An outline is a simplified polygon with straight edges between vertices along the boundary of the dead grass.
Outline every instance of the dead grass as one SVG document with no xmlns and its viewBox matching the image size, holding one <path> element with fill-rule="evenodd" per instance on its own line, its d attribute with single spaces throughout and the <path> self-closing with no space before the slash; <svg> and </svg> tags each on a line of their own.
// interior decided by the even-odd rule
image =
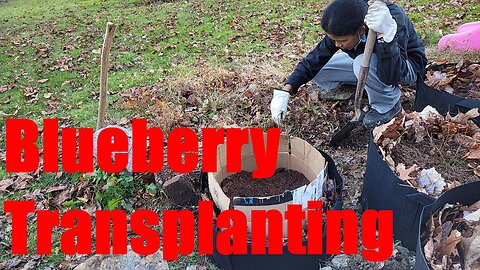
<svg viewBox="0 0 480 270">
<path fill-rule="evenodd" d="M 118 105 L 123 108 L 133 110 L 136 117 L 146 117 L 154 125 L 168 131 L 177 126 L 197 126 L 222 127 L 235 125 L 240 126 L 261 126 L 266 127 L 271 124 L 269 117 L 269 103 L 272 93 L 272 88 L 285 79 L 287 74 L 282 67 L 268 63 L 262 63 L 255 65 L 250 64 L 234 67 L 217 67 L 205 64 L 193 67 L 185 74 L 179 74 L 177 78 L 164 79 L 150 87 L 132 88 L 123 93 Z"/>
<path fill-rule="evenodd" d="M 480 62 L 480 52 L 473 52 L 457 53 L 445 51 L 439 51 L 436 45 L 428 45 L 430 46 L 426 46 L 426 54 L 427 58 L 430 62 L 436 59 L 438 59 L 442 58 L 446 59 L 447 63 L 456 63 L 460 61 L 461 59 L 473 61 L 471 62 Z"/>
</svg>

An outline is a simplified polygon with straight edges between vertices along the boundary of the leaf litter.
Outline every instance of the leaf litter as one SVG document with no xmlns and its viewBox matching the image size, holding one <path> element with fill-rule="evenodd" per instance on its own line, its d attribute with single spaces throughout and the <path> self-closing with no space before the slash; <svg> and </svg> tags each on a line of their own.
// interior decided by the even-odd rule
<svg viewBox="0 0 480 270">
<path fill-rule="evenodd" d="M 422 236 L 422 243 L 424 250 L 425 258 L 433 270 L 451 270 L 462 269 L 469 270 L 480 269 L 480 201 L 470 206 L 466 206 L 459 204 L 445 204 L 442 209 L 432 214 L 427 222 L 426 231 Z"/>
<path fill-rule="evenodd" d="M 438 65 L 434 63 L 428 67 L 427 67 L 425 83 L 433 88 L 447 92 L 454 95 L 476 99 L 480 99 L 480 64 L 469 61 L 460 60 L 456 65 L 452 64 L 442 64 Z"/>
</svg>

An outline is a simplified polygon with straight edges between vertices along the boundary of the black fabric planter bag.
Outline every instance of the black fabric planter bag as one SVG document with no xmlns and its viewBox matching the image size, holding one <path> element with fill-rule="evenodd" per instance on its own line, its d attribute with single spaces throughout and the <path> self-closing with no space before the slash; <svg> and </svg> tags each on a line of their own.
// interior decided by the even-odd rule
<svg viewBox="0 0 480 270">
<path fill-rule="evenodd" d="M 417 237 L 418 231 L 418 224 L 423 207 L 433 202 L 434 198 L 418 191 L 408 186 L 403 180 L 399 179 L 384 160 L 376 147 L 371 132 L 370 137 L 367 159 L 367 164 L 361 199 L 363 210 L 371 209 L 378 210 L 393 210 L 394 239 L 401 241 L 403 246 L 412 251 L 416 250 Z"/>
<path fill-rule="evenodd" d="M 218 267 L 225 270 L 256 270 L 254 269 L 263 270 L 283 270 L 299 269 L 306 270 L 310 269 L 314 270 L 318 270 L 320 261 L 325 259 L 329 256 L 325 254 L 326 233 L 325 223 L 323 223 L 323 233 L 324 254 L 320 255 L 301 255 L 291 254 L 288 250 L 287 245 L 284 246 L 282 255 L 268 255 L 268 246 L 266 255 L 250 255 L 251 249 L 250 245 L 248 245 L 248 250 L 246 255 L 223 255 L 217 252 L 216 241 L 214 241 L 214 252 L 213 256 Z M 328 163 L 328 173 L 331 178 L 335 179 L 337 185 L 336 190 L 340 198 L 335 204 L 333 209 L 337 210 L 341 210 L 343 206 L 343 202 L 341 199 L 343 187 L 343 180 L 339 174 L 332 158 L 327 154 L 322 151 L 320 151 Z M 219 230 L 214 226 L 214 239 L 216 239 Z M 303 245 L 306 246 L 307 241 L 303 241 Z"/>
<path fill-rule="evenodd" d="M 417 83 L 416 97 L 415 100 L 414 107 L 416 111 L 421 111 L 428 105 L 434 107 L 440 114 L 445 115 L 448 111 L 453 116 L 460 112 L 465 113 L 471 109 L 476 108 L 480 108 L 480 100 L 470 98 L 466 98 L 453 95 L 446 92 L 437 90 L 425 84 L 425 82 L 420 78 Z M 473 119 L 476 124 L 480 126 L 480 117 Z"/>
<path fill-rule="evenodd" d="M 442 195 L 433 203 L 425 207 L 424 208 L 421 214 L 419 228 L 419 232 L 417 236 L 417 248 L 416 255 L 415 270 L 430 270 L 424 254 L 424 249 L 422 243 L 421 235 L 425 231 L 426 227 L 427 220 L 431 214 L 442 208 L 446 203 L 452 204 L 459 203 L 467 206 L 472 204 L 480 200 L 480 181 L 477 182 L 469 183 L 452 189 L 446 192 Z"/>
</svg>

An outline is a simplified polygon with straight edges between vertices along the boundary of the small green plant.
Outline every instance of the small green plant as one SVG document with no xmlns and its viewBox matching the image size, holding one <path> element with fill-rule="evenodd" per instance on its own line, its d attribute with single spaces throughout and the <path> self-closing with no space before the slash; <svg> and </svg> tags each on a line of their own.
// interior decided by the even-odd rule
<svg viewBox="0 0 480 270">
<path fill-rule="evenodd" d="M 100 170 L 96 170 L 92 176 L 94 180 L 94 186 L 96 190 L 95 198 L 104 209 L 112 210 L 120 207 L 130 211 L 134 209 L 128 199 L 134 196 L 136 192 L 142 189 L 142 182 L 139 180 L 134 180 L 134 177 L 130 174 L 126 172 L 122 172 L 117 174 L 112 174 L 104 172 Z M 152 189 L 150 185 L 146 187 L 147 191 Z"/>
</svg>

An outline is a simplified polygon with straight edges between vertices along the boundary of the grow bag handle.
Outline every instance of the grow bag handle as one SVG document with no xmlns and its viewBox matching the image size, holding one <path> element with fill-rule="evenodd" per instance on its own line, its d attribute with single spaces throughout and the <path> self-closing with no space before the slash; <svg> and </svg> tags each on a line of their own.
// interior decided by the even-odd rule
<svg viewBox="0 0 480 270">
<path fill-rule="evenodd" d="M 414 193 L 406 195 L 403 210 L 401 216 L 401 226 L 408 230 L 412 229 L 418 224 L 415 224 L 415 217 L 419 217 L 424 207 L 432 203 L 432 197 L 429 196 L 423 193 Z M 416 213 L 413 216 L 412 213 Z"/>
</svg>

